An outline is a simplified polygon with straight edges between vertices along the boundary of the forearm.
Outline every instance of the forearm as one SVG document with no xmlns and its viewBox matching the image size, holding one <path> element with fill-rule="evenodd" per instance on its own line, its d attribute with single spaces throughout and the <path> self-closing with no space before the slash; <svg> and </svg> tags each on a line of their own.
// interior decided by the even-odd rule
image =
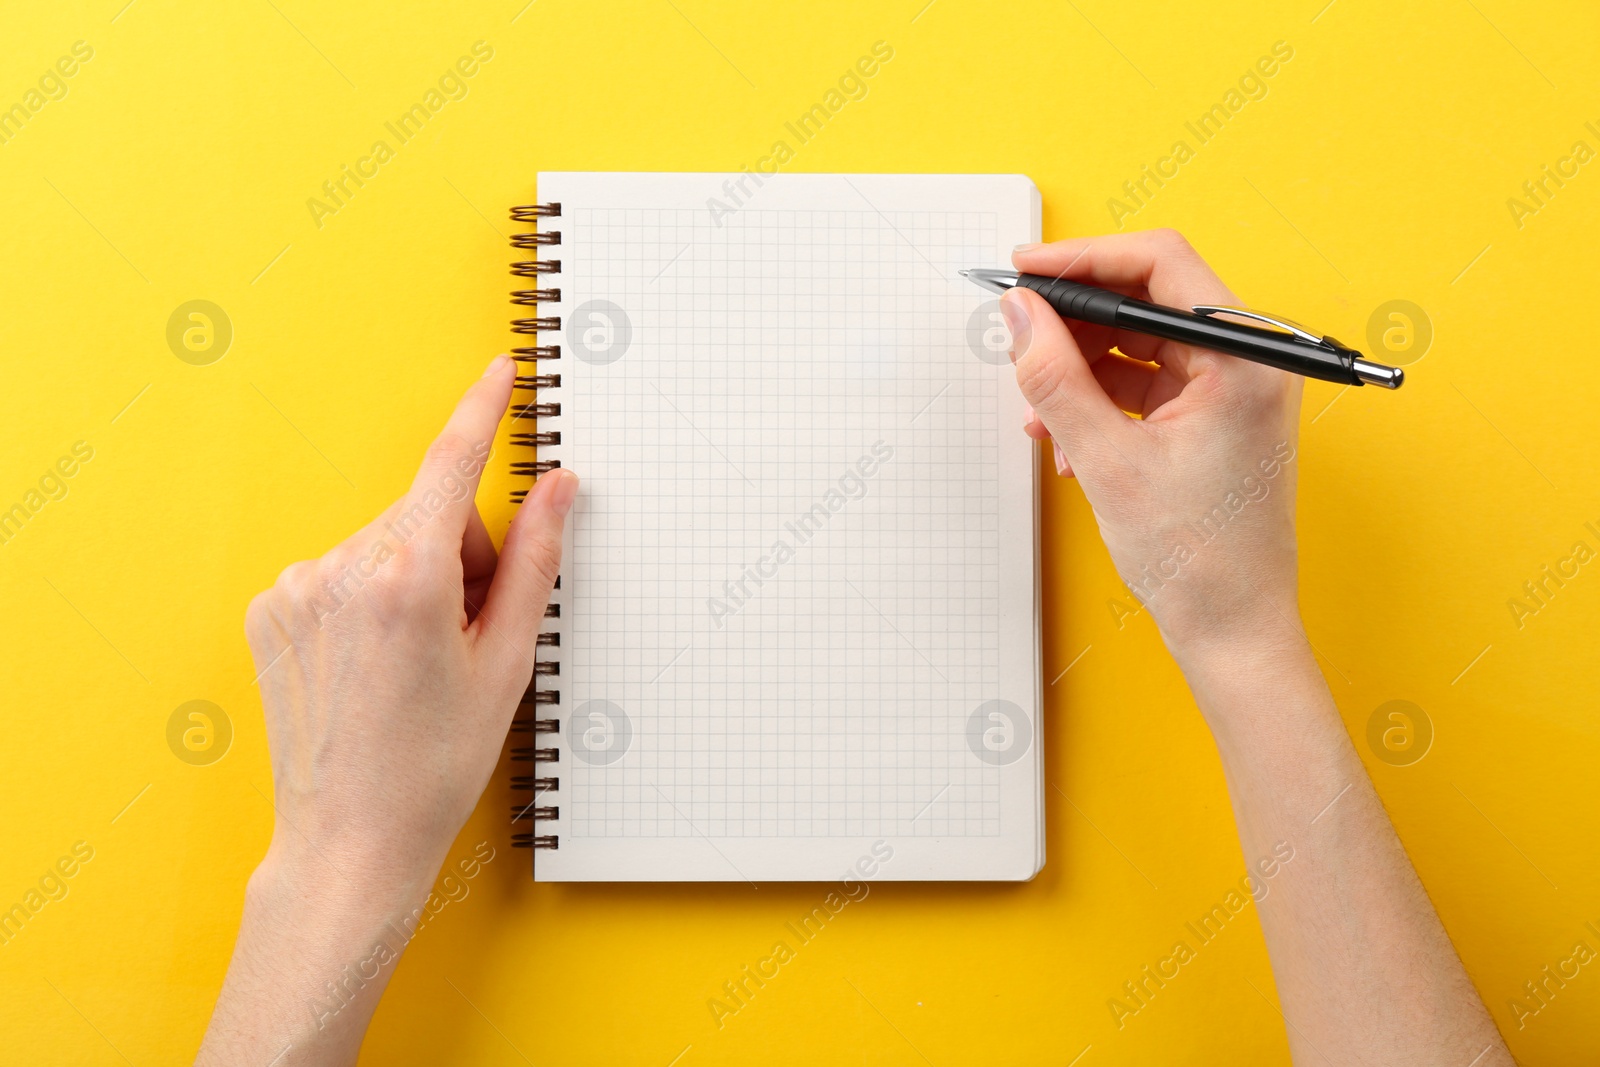
<svg viewBox="0 0 1600 1067">
<path fill-rule="evenodd" d="M 196 1063 L 201 1064 L 333 1065 L 355 1063 L 370 1018 L 415 927 L 419 908 L 429 893 L 428 878 L 377 888 L 372 878 L 341 872 L 323 857 L 288 858 L 272 850 L 249 881 L 238 941 L 217 1006 Z"/>
<path fill-rule="evenodd" d="M 1258 909 L 1296 1062 L 1447 1064 L 1481 1067 L 1512 1062 L 1419 881 L 1355 751 L 1308 646 L 1298 639 L 1254 655 L 1220 647 L 1177 653 L 1200 706 L 1212 728 L 1226 777 L 1246 863 L 1258 885 Z M 1267 858 L 1271 877 L 1258 865 Z"/>
</svg>

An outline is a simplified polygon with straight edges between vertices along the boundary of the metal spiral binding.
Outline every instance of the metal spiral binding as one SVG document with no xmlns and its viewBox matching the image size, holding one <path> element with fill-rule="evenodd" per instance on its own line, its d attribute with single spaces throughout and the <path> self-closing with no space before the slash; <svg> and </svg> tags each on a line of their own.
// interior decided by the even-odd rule
<svg viewBox="0 0 1600 1067">
<path fill-rule="evenodd" d="M 529 833 L 513 833 L 512 838 L 512 845 L 519 848 L 550 849 L 555 849 L 559 847 L 559 837 L 555 835 L 537 835 Z"/>
<path fill-rule="evenodd" d="M 510 440 L 512 444 L 527 446 L 558 445 L 561 443 L 560 431 L 551 432 L 522 432 L 510 434 Z"/>
<path fill-rule="evenodd" d="M 512 445 L 534 447 L 560 444 L 560 432 L 537 430 L 537 420 L 561 415 L 561 403 L 544 398 L 544 391 L 560 387 L 561 376 L 536 365 L 532 374 L 517 374 L 514 388 L 533 392 L 533 400 L 513 404 L 508 412 L 514 420 L 533 419 L 535 427 L 510 434 Z M 516 277 L 537 279 L 538 288 L 513 290 L 510 298 L 513 305 L 536 308 L 540 303 L 560 301 L 561 290 L 548 284 L 548 276 L 559 273 L 562 265 L 557 258 L 514 262 L 510 271 Z M 544 802 L 544 795 L 560 788 L 558 776 L 517 775 L 512 777 L 512 789 L 533 791 L 533 798 L 527 805 L 512 805 L 512 822 L 558 820 L 560 807 Z M 521 707 L 536 709 L 560 705 L 560 690 L 537 688 L 538 677 L 554 678 L 560 674 L 559 661 L 536 660 L 533 681 L 521 700 Z M 536 710 L 532 717 L 514 719 L 511 732 L 559 740 L 561 725 L 559 717 L 539 717 Z M 511 759 L 518 762 L 551 763 L 559 761 L 559 749 L 547 744 L 512 747 Z M 542 345 L 535 343 L 511 350 L 516 361 L 535 364 L 561 359 L 560 345 Z M 560 317 L 535 315 L 512 320 L 512 331 L 522 336 L 561 329 Z M 561 216 L 560 204 L 539 204 L 514 207 L 511 212 L 512 221 L 537 225 L 539 220 Z M 515 249 L 533 250 L 562 244 L 559 230 L 515 234 L 510 242 Z M 559 835 L 521 832 L 512 835 L 513 846 L 537 849 L 558 849 Z M 536 478 L 560 466 L 559 461 L 534 459 L 512 463 L 512 474 Z M 537 638 L 538 647 L 560 647 L 560 633 L 540 633 Z M 560 618 L 560 604 L 549 604 L 544 615 L 548 618 Z M 526 499 L 528 488 L 513 490 L 511 500 L 519 504 Z"/>
</svg>

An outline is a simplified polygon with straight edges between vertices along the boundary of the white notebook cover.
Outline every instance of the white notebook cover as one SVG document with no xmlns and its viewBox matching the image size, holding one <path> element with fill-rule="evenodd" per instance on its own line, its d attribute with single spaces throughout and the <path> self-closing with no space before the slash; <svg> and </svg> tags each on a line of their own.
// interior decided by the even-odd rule
<svg viewBox="0 0 1600 1067">
<path fill-rule="evenodd" d="M 537 452 L 580 475 L 551 629 L 561 645 L 540 650 L 560 671 L 539 683 L 558 692 L 559 735 L 537 735 L 555 757 L 535 770 L 560 782 L 537 800 L 560 814 L 535 826 L 559 845 L 534 851 L 538 880 L 1027 880 L 1043 865 L 1036 451 L 1021 431 L 1024 411 L 993 297 L 956 275 L 960 267 L 1005 265 L 1014 244 L 1040 239 L 1040 196 L 1028 178 L 1014 175 L 787 175 L 559 172 L 538 175 L 539 201 L 561 205 L 538 229 L 562 234 L 539 254 L 561 266 L 535 283 L 561 291 L 537 310 L 562 324 L 538 339 L 562 352 L 537 368 L 561 381 L 537 397 L 561 410 L 537 424 L 561 439 Z"/>
</svg>

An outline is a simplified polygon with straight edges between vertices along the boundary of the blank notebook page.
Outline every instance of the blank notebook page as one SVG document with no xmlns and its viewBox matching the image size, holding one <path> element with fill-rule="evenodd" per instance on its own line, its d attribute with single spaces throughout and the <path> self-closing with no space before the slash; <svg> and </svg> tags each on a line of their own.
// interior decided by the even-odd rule
<svg viewBox="0 0 1600 1067">
<path fill-rule="evenodd" d="M 538 198 L 562 205 L 539 229 L 562 235 L 539 255 L 561 265 L 539 281 L 561 293 L 538 310 L 562 323 L 539 339 L 562 350 L 537 370 L 561 379 L 537 398 L 561 409 L 537 425 L 561 438 L 537 453 L 579 474 L 582 486 L 568 527 L 553 647 L 560 733 L 539 772 L 560 782 L 538 801 L 559 811 L 537 828 L 560 842 L 535 854 L 539 880 L 839 880 L 870 856 L 874 877 L 894 879 L 1028 879 L 1042 864 L 1035 450 L 1021 431 L 1024 413 L 993 297 L 957 276 L 958 268 L 1007 264 L 1013 245 L 1039 239 L 1039 193 L 1021 176 L 800 175 L 680 174 L 544 173 Z"/>
</svg>

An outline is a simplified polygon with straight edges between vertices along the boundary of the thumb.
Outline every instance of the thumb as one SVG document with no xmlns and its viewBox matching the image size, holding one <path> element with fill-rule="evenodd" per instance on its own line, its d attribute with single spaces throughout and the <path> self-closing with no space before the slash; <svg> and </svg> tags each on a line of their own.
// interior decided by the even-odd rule
<svg viewBox="0 0 1600 1067">
<path fill-rule="evenodd" d="M 1095 376 L 1065 323 L 1041 296 L 1027 288 L 1015 287 L 1003 294 L 1000 308 L 1013 340 L 1012 354 L 1019 388 L 1074 469 L 1092 470 L 1096 463 L 1125 456 L 1135 446 L 1136 430 L 1131 419 L 1111 400 Z"/>
<path fill-rule="evenodd" d="M 579 481 L 572 472 L 559 468 L 540 477 L 515 516 L 505 539 L 492 584 L 476 624 L 480 640 L 505 651 L 516 664 L 526 664 L 531 675 L 537 637 L 560 567 L 564 522 L 574 503 Z"/>
</svg>

